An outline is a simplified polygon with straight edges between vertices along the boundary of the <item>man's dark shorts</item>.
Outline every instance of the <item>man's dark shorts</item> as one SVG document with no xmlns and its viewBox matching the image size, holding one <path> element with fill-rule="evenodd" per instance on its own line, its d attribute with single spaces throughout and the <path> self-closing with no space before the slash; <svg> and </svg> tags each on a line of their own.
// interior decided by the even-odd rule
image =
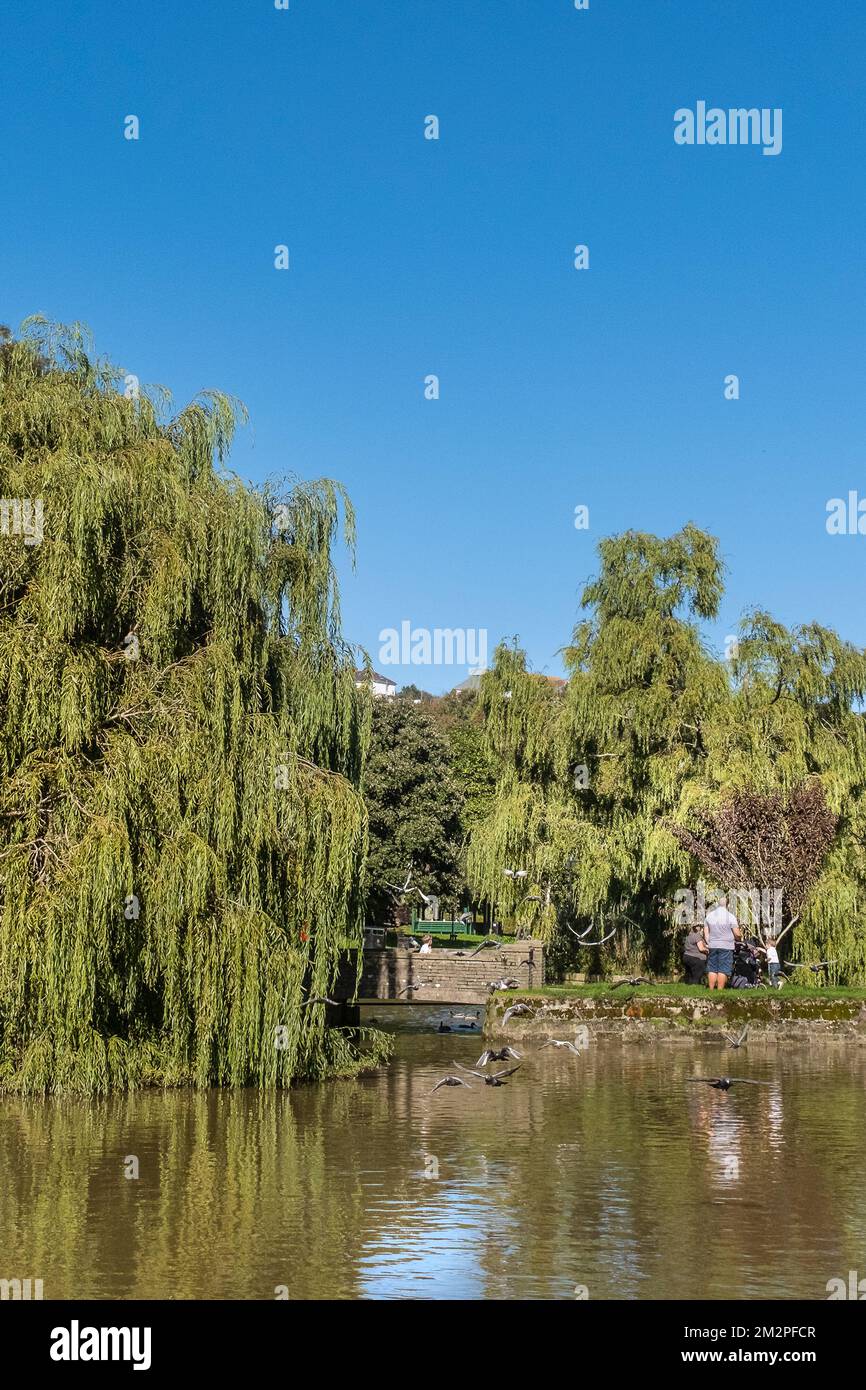
<svg viewBox="0 0 866 1390">
<path fill-rule="evenodd" d="M 727 978 L 732 975 L 734 950 L 727 950 L 716 948 L 709 949 L 707 960 L 707 969 L 709 973 L 724 974 Z"/>
</svg>

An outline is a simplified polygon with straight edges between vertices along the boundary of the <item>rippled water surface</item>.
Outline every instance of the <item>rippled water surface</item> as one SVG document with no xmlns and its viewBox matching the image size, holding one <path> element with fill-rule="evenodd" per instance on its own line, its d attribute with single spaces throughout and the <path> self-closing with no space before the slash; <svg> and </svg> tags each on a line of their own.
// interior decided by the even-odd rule
<svg viewBox="0 0 866 1390">
<path fill-rule="evenodd" d="M 400 1032 L 394 1063 L 379 1075 L 273 1096 L 243 1092 L 149 1093 L 97 1103 L 0 1099 L 0 1277 L 43 1278 L 45 1298 L 273 1298 L 279 1285 L 293 1298 L 573 1298 L 581 1285 L 591 1298 L 826 1298 L 827 1280 L 866 1268 L 866 1201 L 862 1185 L 866 1119 L 866 1048 L 807 1042 L 783 1048 L 756 1040 L 737 1053 L 708 1044 L 662 1044 L 651 1048 L 599 1040 L 581 1058 L 528 1044 L 520 1071 L 502 1088 L 431 1088 L 457 1061 L 472 1064 L 483 1047 L 478 1035 Z M 719 1093 L 685 1078 L 722 1072 L 771 1082 Z M 139 1159 L 138 1180 L 123 1176 L 130 1155 Z"/>
</svg>

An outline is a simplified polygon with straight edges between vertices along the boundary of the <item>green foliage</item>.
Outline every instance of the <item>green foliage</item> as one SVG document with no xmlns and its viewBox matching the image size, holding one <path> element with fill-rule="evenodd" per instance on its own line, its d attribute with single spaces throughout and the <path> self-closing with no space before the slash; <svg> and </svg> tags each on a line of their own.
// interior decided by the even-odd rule
<svg viewBox="0 0 866 1390">
<path fill-rule="evenodd" d="M 710 811 L 698 807 L 693 814 L 696 832 L 674 824 L 670 828 L 678 842 L 695 858 L 716 885 L 735 898 L 727 904 L 736 913 L 741 927 L 762 939 L 771 936 L 777 941 L 801 916 L 836 833 L 838 818 L 830 811 L 821 782 L 814 777 L 793 790 L 786 799 L 779 790 L 764 793 L 745 788 L 725 795 L 720 805 Z M 778 891 L 779 901 L 771 904 L 770 895 Z"/>
<path fill-rule="evenodd" d="M 0 1081 L 21 1091 L 102 1091 L 146 1082 L 273 1085 L 357 1070 L 364 1061 L 343 1032 L 325 1027 L 324 1006 L 300 1008 L 304 992 L 325 994 L 335 977 L 343 941 L 359 939 L 366 814 L 358 791 L 370 717 L 354 686 L 352 659 L 340 636 L 338 597 L 331 557 L 343 507 L 350 544 L 353 516 L 340 487 L 327 481 L 252 490 L 222 469 L 242 407 L 212 392 L 169 417 L 165 393 L 120 394 L 122 371 L 93 358 L 85 332 L 32 320 L 0 354 L 0 495 L 44 499 L 44 541 L 31 547 L 4 536 L 0 545 Z"/>
<path fill-rule="evenodd" d="M 746 788 L 768 792 L 779 790 L 787 800 L 792 792 L 811 779 L 819 781 L 830 810 L 838 819 L 836 833 L 820 874 L 803 905 L 802 917 L 791 936 L 796 943 L 795 957 L 836 959 L 833 979 L 866 983 L 866 933 L 862 926 L 866 887 L 866 724 L 859 710 L 866 695 L 866 653 L 815 623 L 788 630 L 764 612 L 749 612 L 742 624 L 737 658 L 732 664 L 732 694 L 712 732 L 712 780 L 706 799 L 716 800 L 718 792 Z"/>
<path fill-rule="evenodd" d="M 396 698 L 420 703 L 431 704 L 437 698 L 430 693 L 423 690 L 413 683 L 403 686 L 397 693 Z"/>
<path fill-rule="evenodd" d="M 472 836 L 468 868 L 476 889 L 511 910 L 527 891 L 541 900 L 528 924 L 547 940 L 558 963 L 594 963 L 569 932 L 595 924 L 591 940 L 616 927 L 615 954 L 621 962 L 662 969 L 678 958 L 672 909 L 677 888 L 693 882 L 697 865 L 670 830 L 673 821 L 687 827 L 732 793 L 749 788 L 787 796 L 809 778 L 817 778 L 837 823 L 836 836 L 794 934 L 799 951 L 838 959 L 837 978 L 866 980 L 866 934 L 858 929 L 866 884 L 864 719 L 855 709 L 866 693 L 866 655 L 814 623 L 790 633 L 764 613 L 746 615 L 735 660 L 724 662 L 707 650 L 698 624 L 716 615 L 722 591 L 722 569 L 716 541 L 690 524 L 669 540 L 630 532 L 600 543 L 600 574 L 583 592 L 586 613 L 564 655 L 570 681 L 564 697 L 528 669 L 518 647 L 501 645 L 480 689 L 487 747 L 498 772 L 494 805 Z M 506 866 L 528 869 L 521 883 L 504 876 Z"/>
<path fill-rule="evenodd" d="M 413 869 L 411 895 L 403 899 L 405 906 L 424 906 L 416 890 L 444 897 L 455 894 L 459 880 L 462 799 L 450 769 L 448 746 L 423 707 L 400 699 L 373 699 L 372 741 L 363 784 L 369 819 L 369 854 L 367 864 L 368 917 L 372 922 L 389 920 L 398 901 L 385 884 L 403 885 L 411 862 Z"/>
<path fill-rule="evenodd" d="M 429 713 L 448 743 L 451 771 L 463 798 L 462 823 L 465 831 L 470 831 L 488 814 L 492 804 L 496 783 L 494 766 L 485 746 L 484 718 L 475 692 L 459 693 L 451 691 L 429 705 Z"/>
</svg>

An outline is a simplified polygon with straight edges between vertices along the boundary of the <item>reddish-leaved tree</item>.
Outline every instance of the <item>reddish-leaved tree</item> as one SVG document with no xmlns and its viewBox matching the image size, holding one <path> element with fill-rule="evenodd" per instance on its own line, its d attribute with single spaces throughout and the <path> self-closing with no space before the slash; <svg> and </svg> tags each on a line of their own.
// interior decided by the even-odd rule
<svg viewBox="0 0 866 1390">
<path fill-rule="evenodd" d="M 828 806 L 820 780 L 813 778 L 802 783 L 785 799 L 780 792 L 764 793 L 742 790 L 725 798 L 715 810 L 694 813 L 695 830 L 674 823 L 668 826 L 678 841 L 726 893 L 748 893 L 754 903 L 762 895 L 781 895 L 781 921 L 773 921 L 773 934 L 778 938 L 788 933 L 799 919 L 835 835 L 838 819 Z M 760 914 L 756 924 L 761 932 Z"/>
</svg>

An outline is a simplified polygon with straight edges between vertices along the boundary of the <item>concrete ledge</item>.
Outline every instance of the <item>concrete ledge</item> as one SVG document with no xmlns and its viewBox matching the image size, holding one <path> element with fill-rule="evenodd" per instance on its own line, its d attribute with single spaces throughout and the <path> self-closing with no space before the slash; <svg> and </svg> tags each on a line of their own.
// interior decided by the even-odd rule
<svg viewBox="0 0 866 1390">
<path fill-rule="evenodd" d="M 586 1026 L 593 1035 L 618 1037 L 623 1041 L 646 1043 L 695 1040 L 717 1043 L 725 1041 L 725 1035 L 749 1023 L 751 1039 L 783 1040 L 814 1039 L 866 1043 L 866 1010 L 861 999 L 785 996 L 783 991 L 774 994 L 733 991 L 717 996 L 692 997 L 652 995 L 569 997 L 513 992 L 495 995 L 489 1002 L 483 1033 L 485 1037 L 543 1038 L 552 1036 L 573 1037 L 577 1026 Z M 503 1026 L 504 1011 L 517 1002 L 529 1005 L 534 1014 L 514 1016 Z"/>
</svg>

